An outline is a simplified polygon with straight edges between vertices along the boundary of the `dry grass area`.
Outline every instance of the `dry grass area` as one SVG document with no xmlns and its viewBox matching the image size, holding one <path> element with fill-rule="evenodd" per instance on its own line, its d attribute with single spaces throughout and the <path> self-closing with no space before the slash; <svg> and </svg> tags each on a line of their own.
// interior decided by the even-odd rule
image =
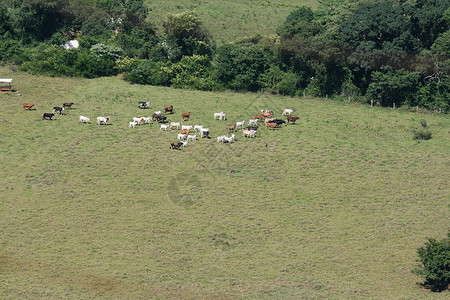
<svg viewBox="0 0 450 300">
<path fill-rule="evenodd" d="M 445 299 L 449 293 L 433 294 L 415 285 L 419 278 L 410 273 L 417 260 L 416 249 L 430 237 L 443 238 L 449 229 L 450 121 L 447 115 L 429 115 L 307 98 L 293 98 L 256 94 L 212 93 L 127 84 L 118 77 L 89 80 L 37 77 L 0 68 L 3 77 L 10 77 L 21 95 L 0 95 L 0 236 L 0 299 L 308 299 Z M 215 139 L 195 141 L 180 151 L 169 150 L 169 143 L 176 140 L 176 131 L 161 132 L 156 124 L 127 128 L 133 116 L 149 115 L 167 105 L 174 105 L 175 113 L 169 121 L 179 121 L 183 112 L 192 111 L 191 120 L 186 123 L 209 126 L 213 137 L 225 134 L 225 126 L 251 117 L 261 109 L 273 109 L 279 117 L 283 108 L 296 108 L 297 123 L 277 130 L 261 130 L 256 139 L 244 139 L 239 130 L 237 142 L 229 145 L 216 143 Z M 41 121 L 41 114 L 64 102 L 75 102 L 74 107 L 52 121 Z M 420 119 L 426 119 L 433 134 L 432 140 L 419 142 L 413 139 L 412 129 L 420 125 Z M 103 115 L 111 116 L 111 125 L 78 124 L 78 115 L 94 118 Z M 213 113 L 224 110 L 229 120 L 223 122 L 213 121 Z M 137 109 L 137 101 L 152 101 L 150 110 Z M 22 103 L 35 103 L 36 110 L 22 111 Z"/>
</svg>

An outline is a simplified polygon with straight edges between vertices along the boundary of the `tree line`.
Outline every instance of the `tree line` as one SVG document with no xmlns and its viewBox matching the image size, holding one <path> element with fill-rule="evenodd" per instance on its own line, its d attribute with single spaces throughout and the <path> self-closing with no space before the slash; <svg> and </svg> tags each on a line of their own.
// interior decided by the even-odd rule
<svg viewBox="0 0 450 300">
<path fill-rule="evenodd" d="M 371 102 L 383 106 L 408 106 L 448 112 L 450 108 L 450 2 L 446 0 L 376 0 L 348 1 L 322 0 L 318 10 L 303 6 L 294 10 L 278 28 L 273 36 L 254 35 L 229 43 L 216 43 L 194 11 L 167 15 L 162 22 L 163 32 L 157 32 L 155 25 L 148 18 L 148 9 L 142 0 L 4 0 L 0 6 L 0 62 L 16 64 L 23 71 L 54 76 L 81 76 L 89 78 L 124 74 L 124 79 L 132 83 L 158 85 L 204 90 L 264 91 L 271 93 L 294 96 L 301 95 L 348 97 L 364 102 Z M 78 49 L 65 50 L 60 46 L 72 39 L 77 39 L 80 45 Z"/>
</svg>

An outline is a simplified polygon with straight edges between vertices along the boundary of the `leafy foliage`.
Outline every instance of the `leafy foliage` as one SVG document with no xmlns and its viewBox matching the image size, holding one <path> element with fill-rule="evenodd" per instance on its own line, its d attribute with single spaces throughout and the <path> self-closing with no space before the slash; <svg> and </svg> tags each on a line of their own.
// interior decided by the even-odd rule
<svg viewBox="0 0 450 300">
<path fill-rule="evenodd" d="M 439 292 L 447 289 L 450 284 L 450 231 L 448 237 L 439 241 L 438 241 L 430 237 L 423 247 L 418 248 L 417 252 L 419 257 L 419 266 L 412 272 L 421 276 L 424 280 L 423 285 L 435 292 Z"/>
</svg>

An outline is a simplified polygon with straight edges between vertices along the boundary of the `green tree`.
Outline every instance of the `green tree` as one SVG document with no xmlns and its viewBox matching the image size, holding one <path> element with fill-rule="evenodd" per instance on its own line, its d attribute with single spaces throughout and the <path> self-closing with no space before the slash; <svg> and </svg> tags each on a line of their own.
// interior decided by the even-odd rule
<svg viewBox="0 0 450 300">
<path fill-rule="evenodd" d="M 419 257 L 418 263 L 419 263 L 418 267 L 412 271 L 414 273 L 421 276 L 424 280 L 423 285 L 435 292 L 439 292 L 447 289 L 450 284 L 450 232 L 449 230 L 448 237 L 439 241 L 430 237 L 423 247 L 418 248 L 417 252 Z"/>
</svg>

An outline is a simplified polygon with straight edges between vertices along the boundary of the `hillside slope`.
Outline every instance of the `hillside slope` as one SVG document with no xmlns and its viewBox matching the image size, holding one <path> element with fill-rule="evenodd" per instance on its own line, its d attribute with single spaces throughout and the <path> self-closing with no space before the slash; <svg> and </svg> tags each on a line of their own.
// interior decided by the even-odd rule
<svg viewBox="0 0 450 300">
<path fill-rule="evenodd" d="M 449 224 L 450 119 L 443 115 L 428 115 L 306 98 L 293 98 L 256 94 L 214 93 L 127 84 L 118 77 L 91 80 L 36 77 L 0 68 L 4 77 L 12 77 L 22 96 L 0 94 L 0 161 L 0 295 L 1 299 L 150 299 L 237 299 L 365 298 L 374 299 L 438 299 L 449 294 L 435 294 L 422 290 L 415 284 L 419 279 L 410 272 L 416 264 L 416 249 L 430 237 L 442 238 L 446 234 Z M 213 139 L 193 142 L 180 151 L 169 150 L 169 143 L 176 140 L 177 131 L 160 132 L 158 123 L 132 129 L 127 126 L 132 117 L 148 115 L 168 105 L 174 105 L 175 114 L 169 116 L 170 121 L 180 121 L 182 112 L 192 111 L 189 124 L 201 124 L 210 127 Z M 261 109 L 273 109 L 280 118 L 281 109 L 296 108 L 297 124 L 274 130 L 260 130 L 256 139 L 245 139 L 238 130 L 238 142 L 229 145 L 216 143 L 215 137 L 226 133 L 224 127 L 237 121 L 248 120 Z M 41 114 L 64 102 L 75 102 L 74 107 L 52 121 L 41 121 Z M 432 140 L 421 142 L 413 140 L 412 130 L 420 124 L 420 119 L 426 119 L 433 134 Z M 111 126 L 95 125 L 95 117 L 111 116 Z M 227 122 L 214 121 L 212 113 L 225 110 Z M 137 102 L 152 101 L 150 110 L 138 110 Z M 78 115 L 91 117 L 93 124 L 78 124 Z M 37 110 L 23 111 L 22 103 L 35 103 Z"/>
<path fill-rule="evenodd" d="M 283 23 L 288 15 L 296 8 L 302 5 L 309 6 L 313 8 L 317 6 L 317 0 L 304 0 L 300 1 L 288 0 L 281 0 L 267 1 L 261 0 L 243 1 L 223 0 L 225 1 L 207 0 L 197 1 L 187 0 L 165 1 L 161 0 L 147 1 L 147 5 L 151 10 L 148 17 L 160 27 L 161 21 L 167 14 L 189 11 L 195 11 L 198 15 L 215 40 L 219 42 L 232 41 L 247 36 L 253 36 L 257 34 L 270 35 L 275 34 L 276 29 Z"/>
</svg>

